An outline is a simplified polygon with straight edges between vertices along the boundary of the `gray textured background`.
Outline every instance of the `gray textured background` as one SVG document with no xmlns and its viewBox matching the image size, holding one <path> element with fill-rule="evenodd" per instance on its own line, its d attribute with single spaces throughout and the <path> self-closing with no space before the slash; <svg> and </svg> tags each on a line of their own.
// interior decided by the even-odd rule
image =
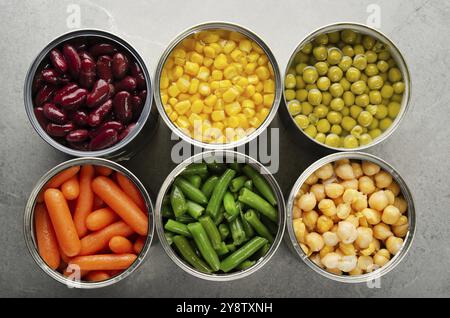
<svg viewBox="0 0 450 318">
<path fill-rule="evenodd" d="M 429 0 L 397 1 L 285 1 L 142 1 L 94 1 L 24 1 L 0 0 L 0 108 L 0 159 L 0 296 L 66 296 L 70 297 L 83 296 L 208 296 L 212 297 L 279 296 L 307 297 L 334 296 L 370 297 L 377 296 L 450 296 L 450 241 L 449 220 L 450 192 L 449 183 L 450 155 L 449 138 L 450 128 L 448 78 L 449 60 L 450 6 L 448 1 Z M 26 71 L 35 56 L 51 39 L 67 31 L 66 10 L 70 2 L 81 5 L 81 27 L 95 27 L 118 33 L 138 49 L 151 71 L 155 69 L 157 61 L 164 48 L 175 35 L 188 27 L 205 21 L 220 20 L 236 22 L 256 31 L 272 49 L 283 72 L 291 52 L 301 39 L 316 28 L 334 22 L 342 21 L 367 22 L 367 4 L 376 3 L 381 7 L 381 29 L 397 43 L 409 64 L 413 83 L 413 91 L 410 110 L 400 127 L 389 140 L 369 150 L 394 165 L 405 178 L 415 196 L 418 218 L 417 235 L 412 248 L 403 263 L 381 280 L 381 289 L 370 289 L 365 285 L 346 285 L 328 280 L 317 275 L 293 255 L 283 243 L 271 262 L 256 274 L 239 281 L 224 283 L 205 282 L 189 276 L 169 260 L 159 243 L 154 244 L 144 264 L 133 276 L 111 287 L 93 291 L 71 290 L 53 281 L 36 266 L 25 247 L 22 232 L 23 208 L 31 189 L 44 172 L 68 158 L 52 148 L 40 139 L 29 124 L 23 106 L 22 87 Z M 157 134 L 140 154 L 125 165 L 138 175 L 154 196 L 173 165 L 160 165 L 163 160 L 169 161 L 168 128 L 160 121 Z M 271 127 L 280 127 L 280 151 L 282 166 L 276 177 L 286 196 L 297 177 L 304 168 L 322 155 L 317 147 L 295 142 L 299 138 L 288 133 L 277 117 Z"/>
</svg>

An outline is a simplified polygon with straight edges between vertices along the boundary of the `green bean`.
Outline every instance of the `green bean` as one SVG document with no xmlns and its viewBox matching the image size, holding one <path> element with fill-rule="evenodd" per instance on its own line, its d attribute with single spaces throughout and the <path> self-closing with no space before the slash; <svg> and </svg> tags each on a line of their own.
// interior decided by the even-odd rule
<svg viewBox="0 0 450 318">
<path fill-rule="evenodd" d="M 212 271 L 203 260 L 200 259 L 192 248 L 189 242 L 185 237 L 176 235 L 178 236 L 173 236 L 173 241 L 177 249 L 186 261 L 199 271 L 207 273 L 211 273 Z"/>
<path fill-rule="evenodd" d="M 226 273 L 230 271 L 246 260 L 254 254 L 267 243 L 267 239 L 257 236 L 252 239 L 243 246 L 223 260 L 220 264 L 220 269 Z"/>
<path fill-rule="evenodd" d="M 222 240 L 224 240 L 230 235 L 230 231 L 228 225 L 224 223 L 223 223 L 218 226 L 218 229 L 220 233 Z"/>
<path fill-rule="evenodd" d="M 163 197 L 162 204 L 163 205 L 169 205 L 170 203 L 170 195 L 166 195 Z"/>
<path fill-rule="evenodd" d="M 206 209 L 207 213 L 214 219 L 216 219 L 221 204 L 224 196 L 227 190 L 229 184 L 234 177 L 237 171 L 231 169 L 227 169 L 222 175 L 216 185 L 214 189 Z"/>
<path fill-rule="evenodd" d="M 201 189 L 201 190 L 205 195 L 208 199 L 210 198 L 214 189 L 216 185 L 219 180 L 219 177 L 214 175 L 215 176 L 212 176 L 205 181 Z"/>
<path fill-rule="evenodd" d="M 192 216 L 193 218 L 197 219 L 204 213 L 202 212 L 206 209 L 204 207 L 192 201 L 188 200 L 187 201 L 187 210 L 188 214 Z"/>
<path fill-rule="evenodd" d="M 219 249 L 220 246 L 222 242 L 222 238 L 220 233 L 217 227 L 209 216 L 205 215 L 207 216 L 204 216 L 200 217 L 199 221 L 205 230 L 211 242 L 214 249 Z"/>
<path fill-rule="evenodd" d="M 184 224 L 193 223 L 191 222 L 195 222 L 198 221 L 191 216 L 186 214 L 184 215 L 183 215 L 176 217 L 176 221 L 180 222 Z"/>
<path fill-rule="evenodd" d="M 222 163 L 212 162 L 211 163 L 207 163 L 208 169 L 209 170 L 214 173 L 223 173 L 227 168 L 226 164 Z"/>
<path fill-rule="evenodd" d="M 230 168 L 234 170 L 238 173 L 240 173 L 242 169 L 242 164 L 237 162 L 233 162 L 229 164 Z"/>
<path fill-rule="evenodd" d="M 245 165 L 242 170 L 248 177 L 252 179 L 253 183 L 253 184 L 267 201 L 273 206 L 277 204 L 277 201 L 275 196 L 269 184 L 268 183 L 260 173 L 259 173 L 249 165 Z"/>
<path fill-rule="evenodd" d="M 238 217 L 232 221 L 229 225 L 231 234 L 233 239 L 233 244 L 238 245 L 242 244 L 246 239 L 246 235 L 240 218 Z"/>
<path fill-rule="evenodd" d="M 195 222 L 196 223 L 191 223 L 187 225 L 188 228 L 191 233 L 198 248 L 200 252 L 204 259 L 212 269 L 214 271 L 218 271 L 220 268 L 220 262 L 218 256 L 213 247 L 210 241 L 206 232 L 201 223 Z"/>
<path fill-rule="evenodd" d="M 183 194 L 191 200 L 197 203 L 202 205 L 206 205 L 208 202 L 208 200 L 204 194 L 199 189 L 195 187 L 185 179 L 181 177 L 178 177 L 174 182 L 174 183 L 183 193 Z"/>
<path fill-rule="evenodd" d="M 190 176 L 186 176 L 186 178 L 195 188 L 200 189 L 202 181 L 202 177 L 201 179 L 200 175 L 188 175 Z"/>
<path fill-rule="evenodd" d="M 245 213 L 244 217 L 248 222 L 259 235 L 265 238 L 271 243 L 275 240 L 274 239 L 272 235 L 265 225 L 257 218 L 256 214 L 253 210 L 249 210 Z"/>
<path fill-rule="evenodd" d="M 273 222 L 277 222 L 278 217 L 278 213 L 276 209 L 269 203 L 261 197 L 255 193 L 251 191 L 246 188 L 243 188 L 240 193 L 239 197 L 239 201 L 243 203 L 265 215 Z"/>
<path fill-rule="evenodd" d="M 250 190 L 251 191 L 253 191 L 253 181 L 250 179 L 248 180 L 244 183 L 244 187 Z"/>
<path fill-rule="evenodd" d="M 239 210 L 237 206 L 232 193 L 228 191 L 227 191 L 224 196 L 223 201 L 223 205 L 225 209 L 226 213 L 225 217 L 229 223 L 230 222 L 233 221 L 239 214 Z"/>
<path fill-rule="evenodd" d="M 245 183 L 248 179 L 246 176 L 240 176 L 235 178 L 230 182 L 230 186 L 229 187 L 231 192 L 235 193 L 239 191 L 244 185 Z"/>
<path fill-rule="evenodd" d="M 269 250 L 271 246 L 271 244 L 267 243 L 252 256 L 252 259 L 257 260 L 258 260 L 266 255 Z"/>
<path fill-rule="evenodd" d="M 246 233 L 246 237 L 249 238 L 253 237 L 255 235 L 252 227 L 245 218 L 244 213 L 241 207 L 240 210 L 240 215 L 245 233 Z M 240 202 L 237 203 L 240 205 L 242 205 L 242 203 Z"/>
<path fill-rule="evenodd" d="M 183 193 L 176 185 L 172 185 L 172 190 L 170 196 L 171 205 L 175 215 L 177 217 L 181 216 L 187 212 L 187 206 L 185 198 Z"/>
<path fill-rule="evenodd" d="M 166 240 L 169 245 L 172 245 L 173 244 L 173 240 L 174 234 L 169 232 L 166 232 L 165 230 L 164 235 Z"/>
<path fill-rule="evenodd" d="M 218 255 L 218 256 L 222 256 L 228 254 L 230 252 L 228 248 L 227 249 L 227 245 L 223 242 L 221 242 L 220 246 L 216 249 L 215 250 Z"/>
<path fill-rule="evenodd" d="M 230 244 L 226 244 L 227 248 L 230 252 L 233 252 L 237 250 L 235 249 L 237 249 L 235 244 L 231 243 Z"/>
<path fill-rule="evenodd" d="M 196 175 L 200 175 L 200 176 L 208 174 L 208 168 L 206 164 L 204 163 L 192 163 L 184 169 L 181 173 L 181 175 L 186 176 Z"/>
<path fill-rule="evenodd" d="M 256 261 L 252 260 L 246 260 L 244 261 L 236 267 L 239 270 L 244 270 L 249 268 L 256 264 Z"/>
<path fill-rule="evenodd" d="M 225 218 L 225 211 L 223 206 L 222 204 L 219 210 L 219 212 L 216 219 L 214 219 L 214 222 L 216 225 L 217 226 L 222 223 Z"/>
<path fill-rule="evenodd" d="M 278 232 L 278 226 L 277 224 L 273 222 L 264 215 L 260 215 L 259 218 L 261 221 L 267 228 L 272 235 L 276 235 Z"/>
<path fill-rule="evenodd" d="M 165 230 L 178 234 L 188 237 L 192 237 L 190 231 L 189 233 L 188 227 L 184 224 L 180 222 L 170 219 L 169 219 L 164 226 Z"/>
<path fill-rule="evenodd" d="M 161 208 L 161 213 L 162 217 L 167 218 L 171 218 L 175 217 L 175 216 L 171 207 L 170 204 L 163 204 Z"/>
</svg>

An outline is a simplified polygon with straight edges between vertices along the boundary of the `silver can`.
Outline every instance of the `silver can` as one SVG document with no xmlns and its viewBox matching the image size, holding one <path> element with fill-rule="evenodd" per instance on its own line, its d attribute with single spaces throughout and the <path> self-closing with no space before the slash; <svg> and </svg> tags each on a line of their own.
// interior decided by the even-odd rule
<svg viewBox="0 0 450 318">
<path fill-rule="evenodd" d="M 365 35 L 369 35 L 387 45 L 391 54 L 402 74 L 405 84 L 405 89 L 401 104 L 400 111 L 390 127 L 378 137 L 374 139 L 371 143 L 355 148 L 332 147 L 320 142 L 309 136 L 295 124 L 293 117 L 289 114 L 288 107 L 288 102 L 285 96 L 285 91 L 283 88 L 283 97 L 284 107 L 281 108 L 281 114 L 283 119 L 291 130 L 295 133 L 299 131 L 308 139 L 319 145 L 334 151 L 358 151 L 366 149 L 375 145 L 387 139 L 398 127 L 408 111 L 412 85 L 411 84 L 410 73 L 404 57 L 393 41 L 387 36 L 381 32 L 371 27 L 362 24 L 347 22 L 339 22 L 321 27 L 304 38 L 292 53 L 286 68 L 284 76 L 285 77 L 297 53 L 302 49 L 304 45 L 310 42 L 319 35 L 322 34 L 350 29 L 358 33 Z"/>
<path fill-rule="evenodd" d="M 121 38 L 113 34 L 104 31 L 92 29 L 84 29 L 69 32 L 58 37 L 45 46 L 43 50 L 39 53 L 32 63 L 27 73 L 24 85 L 24 102 L 27 115 L 33 127 L 42 139 L 56 149 L 71 156 L 80 157 L 103 157 L 118 160 L 126 160 L 130 158 L 139 150 L 144 146 L 147 140 L 156 129 L 157 125 L 158 113 L 152 104 L 153 98 L 153 88 L 150 75 L 144 61 L 135 49 L 127 42 Z M 82 38 L 89 39 L 104 40 L 113 43 L 122 49 L 138 63 L 144 75 L 147 85 L 147 94 L 145 103 L 140 117 L 136 123 L 136 127 L 123 140 L 108 148 L 96 151 L 83 151 L 67 147 L 61 144 L 46 133 L 37 120 L 33 110 L 34 108 L 32 89 L 34 77 L 41 68 L 51 50 L 56 47 L 68 41 Z"/>
<path fill-rule="evenodd" d="M 412 244 L 416 229 L 416 218 L 414 202 L 412 195 L 407 185 L 404 180 L 396 170 L 389 164 L 383 160 L 373 155 L 361 152 L 342 152 L 329 155 L 317 161 L 308 167 L 300 176 L 297 180 L 292 189 L 287 202 L 287 219 L 288 245 L 292 248 L 294 253 L 312 269 L 321 275 L 335 281 L 347 283 L 360 283 L 375 280 L 385 275 L 396 267 L 404 258 L 408 252 Z M 305 253 L 302 249 L 296 238 L 293 227 L 293 216 L 292 212 L 296 195 L 307 178 L 319 168 L 328 163 L 332 163 L 344 159 L 362 160 L 373 162 L 392 175 L 393 179 L 400 186 L 401 192 L 408 205 L 407 211 L 409 224 L 409 229 L 401 249 L 389 262 L 380 268 L 370 273 L 356 276 L 349 276 L 337 275 L 329 272 L 315 264 Z"/>
<path fill-rule="evenodd" d="M 208 22 L 191 27 L 175 37 L 163 53 L 159 60 L 156 71 L 154 81 L 154 90 L 155 101 L 160 115 L 168 127 L 179 137 L 185 141 L 198 147 L 206 149 L 218 150 L 231 149 L 247 143 L 258 136 L 269 126 L 276 114 L 281 100 L 282 90 L 282 82 L 280 70 L 276 60 L 272 52 L 262 39 L 253 32 L 243 27 L 236 24 L 224 22 Z M 239 140 L 233 142 L 221 144 L 207 143 L 195 139 L 182 132 L 169 118 L 165 111 L 160 92 L 160 80 L 162 71 L 167 59 L 173 50 L 182 40 L 198 32 L 213 29 L 219 29 L 239 32 L 255 42 L 259 45 L 267 56 L 272 66 L 275 79 L 275 96 L 273 104 L 269 114 L 261 125 L 257 129 L 247 136 Z"/>
<path fill-rule="evenodd" d="M 93 289 L 108 286 L 118 282 L 132 274 L 143 262 L 150 248 L 154 235 L 154 211 L 150 196 L 143 185 L 133 173 L 119 164 L 107 159 L 90 157 L 78 158 L 61 163 L 42 176 L 32 191 L 25 207 L 24 220 L 24 226 L 23 228 L 25 240 L 28 250 L 36 263 L 44 272 L 55 280 L 70 287 L 85 289 Z M 147 238 L 144 247 L 133 264 L 121 273 L 104 281 L 96 282 L 77 281 L 67 278 L 60 273 L 50 268 L 40 256 L 38 251 L 34 228 L 34 212 L 38 196 L 45 184 L 55 175 L 73 166 L 81 165 L 89 165 L 94 165 L 108 167 L 128 177 L 136 186 L 142 195 L 148 210 L 148 215 L 149 221 Z"/>
<path fill-rule="evenodd" d="M 276 252 L 282 240 L 286 221 L 284 198 L 281 190 L 277 182 L 273 176 L 261 163 L 246 155 L 234 151 L 226 150 L 221 151 L 209 151 L 198 154 L 186 160 L 177 166 L 167 177 L 162 185 L 157 198 L 156 205 L 156 228 L 158 236 L 165 251 L 175 264 L 186 272 L 193 276 L 206 280 L 215 281 L 230 281 L 243 278 L 254 273 L 263 267 L 272 257 Z M 248 164 L 261 173 L 269 184 L 274 192 L 278 203 L 278 231 L 272 245 L 266 255 L 262 258 L 254 265 L 247 269 L 227 274 L 207 274 L 194 269 L 175 253 L 174 249 L 170 246 L 165 237 L 163 220 L 162 219 L 161 210 L 164 198 L 167 195 L 174 180 L 184 169 L 192 163 L 204 161 L 210 162 L 214 161 L 227 163 L 236 162 Z"/>
</svg>

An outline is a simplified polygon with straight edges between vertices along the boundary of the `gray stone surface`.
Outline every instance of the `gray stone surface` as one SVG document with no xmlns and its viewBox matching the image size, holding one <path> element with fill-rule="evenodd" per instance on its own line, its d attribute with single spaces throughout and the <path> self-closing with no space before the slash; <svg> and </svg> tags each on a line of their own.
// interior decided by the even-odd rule
<svg viewBox="0 0 450 318">
<path fill-rule="evenodd" d="M 23 209 L 28 196 L 38 178 L 50 168 L 68 158 L 55 150 L 40 139 L 29 124 L 23 106 L 23 83 L 27 69 L 38 51 L 53 38 L 69 30 L 66 24 L 67 8 L 70 3 L 80 4 L 82 27 L 93 27 L 112 31 L 123 37 L 136 47 L 153 71 L 164 48 L 174 36 L 186 28 L 205 21 L 220 20 L 236 22 L 256 31 L 272 49 L 283 71 L 294 48 L 302 38 L 317 27 L 337 21 L 367 22 L 366 8 L 373 1 L 237 1 L 87 1 L 24 1 L 0 0 L 0 98 L 1 102 L 0 131 L 2 138 L 0 145 L 0 296 L 32 297 L 123 296 L 151 297 L 164 296 L 256 297 L 269 296 L 317 297 L 324 296 L 380 297 L 415 296 L 450 296 L 449 244 L 450 240 L 449 221 L 450 192 L 449 181 L 450 159 L 449 142 L 450 128 L 448 78 L 450 44 L 448 40 L 450 11 L 449 1 L 392 1 L 377 0 L 376 4 L 381 8 L 381 29 L 397 43 L 409 64 L 413 83 L 413 91 L 410 110 L 400 127 L 387 141 L 369 150 L 392 164 L 405 178 L 415 196 L 417 211 L 417 234 L 412 248 L 403 263 L 381 280 L 381 289 L 370 289 L 365 285 L 346 285 L 328 280 L 317 275 L 293 255 L 283 243 L 271 262 L 256 274 L 239 281 L 224 283 L 201 281 L 183 272 L 166 256 L 160 244 L 155 242 L 144 264 L 133 276 L 113 286 L 99 290 L 87 291 L 69 289 L 53 281 L 36 266 L 25 247 L 22 230 Z M 125 165 L 138 175 L 155 197 L 162 182 L 175 164 L 162 165 L 169 160 L 170 145 L 168 128 L 160 121 L 157 134 L 140 154 Z M 276 176 L 286 196 L 302 169 L 323 155 L 318 147 L 297 143 L 299 136 L 290 135 L 277 117 L 271 127 L 280 127 L 280 150 L 282 165 Z"/>
</svg>

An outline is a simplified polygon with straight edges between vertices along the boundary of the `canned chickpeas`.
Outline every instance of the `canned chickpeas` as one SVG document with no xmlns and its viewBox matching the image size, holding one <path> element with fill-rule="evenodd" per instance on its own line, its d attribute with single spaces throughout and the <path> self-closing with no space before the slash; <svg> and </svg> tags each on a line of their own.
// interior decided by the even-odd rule
<svg viewBox="0 0 450 318">
<path fill-rule="evenodd" d="M 24 232 L 28 249 L 36 262 L 44 272 L 59 282 L 75 288 L 96 288 L 111 285 L 130 275 L 142 262 L 151 244 L 154 225 L 152 204 L 148 194 L 143 186 L 133 174 L 121 166 L 109 160 L 96 158 L 80 158 L 68 161 L 55 167 L 41 178 L 30 196 L 26 206 L 24 218 Z"/>
<path fill-rule="evenodd" d="M 401 176 L 387 163 L 372 155 L 355 152 L 329 155 L 310 166 L 298 179 L 291 192 L 287 206 L 288 232 L 295 251 L 312 269 L 324 276 L 337 281 L 353 283 L 367 281 L 382 276 L 394 268 L 403 258 L 411 245 L 415 230 L 415 210 L 411 194 Z"/>
<path fill-rule="evenodd" d="M 277 63 L 271 51 L 259 37 L 245 28 L 230 23 L 207 23 L 192 28 L 179 35 L 168 47 L 161 58 L 157 69 L 155 81 L 156 85 L 155 93 L 157 105 L 162 117 L 171 129 L 182 138 L 198 146 L 209 149 L 219 149 L 235 147 L 245 143 L 259 135 L 270 123 L 276 113 L 281 96 L 281 78 Z"/>
<path fill-rule="evenodd" d="M 410 93 L 410 78 L 406 64 L 398 48 L 384 35 L 378 31 L 367 26 L 350 23 L 338 23 L 321 28 L 308 36 L 300 43 L 289 61 L 284 80 L 284 96 L 286 105 L 291 118 L 299 130 L 316 143 L 334 150 L 355 150 L 364 149 L 385 139 L 396 129 L 407 109 Z"/>
</svg>

